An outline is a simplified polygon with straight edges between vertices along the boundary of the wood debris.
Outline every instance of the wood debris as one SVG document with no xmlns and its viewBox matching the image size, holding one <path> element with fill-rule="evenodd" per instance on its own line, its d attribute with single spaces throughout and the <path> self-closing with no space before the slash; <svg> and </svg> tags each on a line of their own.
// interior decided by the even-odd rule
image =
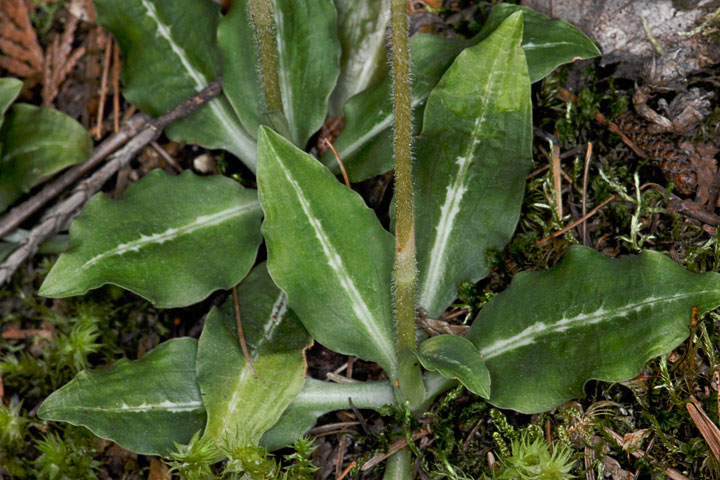
<svg viewBox="0 0 720 480">
<path fill-rule="evenodd" d="M 70 73 L 75 67 L 86 51 L 85 47 L 80 47 L 73 51 L 72 46 L 74 39 L 74 34 L 80 19 L 69 13 L 66 26 L 62 35 L 57 35 L 46 51 L 43 64 L 43 88 L 42 92 L 43 106 L 51 106 L 54 100 L 58 95 L 60 87 Z"/>
</svg>

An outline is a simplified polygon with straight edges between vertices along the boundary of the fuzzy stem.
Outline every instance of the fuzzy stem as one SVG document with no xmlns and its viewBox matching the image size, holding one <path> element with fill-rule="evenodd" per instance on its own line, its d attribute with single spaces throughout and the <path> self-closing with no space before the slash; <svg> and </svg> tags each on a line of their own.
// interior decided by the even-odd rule
<svg viewBox="0 0 720 480">
<path fill-rule="evenodd" d="M 394 125 L 395 191 L 396 211 L 395 297 L 398 340 L 398 352 L 408 348 L 415 349 L 415 286 L 417 277 L 414 226 L 414 213 L 412 181 L 412 131 L 411 78 L 408 35 L 407 0 L 392 0 L 391 9 L 392 41 L 392 62 Z"/>
<path fill-rule="evenodd" d="M 283 111 L 281 92 L 279 84 L 277 60 L 273 28 L 272 0 L 248 0 L 248 5 L 249 15 L 255 27 L 258 54 L 265 96 L 266 104 L 268 111 Z"/>
</svg>

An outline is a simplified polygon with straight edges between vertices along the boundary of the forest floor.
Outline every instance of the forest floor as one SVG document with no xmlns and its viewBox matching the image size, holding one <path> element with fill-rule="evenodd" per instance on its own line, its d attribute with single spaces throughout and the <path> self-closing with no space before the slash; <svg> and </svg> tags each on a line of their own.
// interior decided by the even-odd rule
<svg viewBox="0 0 720 480">
<path fill-rule="evenodd" d="M 706 62 L 683 71 L 682 78 L 646 75 L 651 56 L 661 72 L 663 34 L 643 33 L 645 51 L 635 57 L 615 45 L 614 57 L 576 63 L 562 68 L 533 86 L 535 139 L 532 173 L 528 176 L 521 221 L 509 246 L 495 254 L 493 274 L 476 284 L 461 284 L 459 299 L 442 318 L 461 331 L 493 294 L 504 289 L 516 272 L 545 269 L 556 264 L 570 245 L 583 244 L 614 257 L 649 249 L 660 251 L 695 273 L 720 270 L 720 246 L 717 239 L 720 175 L 715 158 L 720 146 L 720 64 L 704 49 Z M 650 361 L 636 378 L 623 383 L 588 382 L 585 396 L 539 416 L 500 411 L 460 388 L 445 395 L 419 424 L 432 426 L 416 440 L 417 478 L 492 478 L 494 461 L 532 452 L 531 446 L 510 448 L 522 436 L 541 434 L 549 445 L 567 453 L 577 478 L 625 480 L 635 478 L 720 479 L 720 432 L 718 428 L 720 353 L 720 312 L 712 312 L 699 319 L 687 342 L 670 355 Z M 103 479 L 168 479 L 167 466 L 160 459 L 136 455 L 77 426 L 40 421 L 35 415 L 43 399 L 83 369 L 107 367 L 121 358 L 137 359 L 163 340 L 181 336 L 199 336 L 207 307 L 227 299 L 228 292 L 218 292 L 198 306 L 160 311 L 138 297 L 115 287 L 103 287 L 81 297 L 57 300 L 39 297 L 36 292 L 57 256 L 39 254 L 24 265 L 0 291 L 0 478 Z M 24 44 L 30 59 L 39 52 L 46 60 L 23 61 L 23 67 L 0 61 L 0 75 L 23 79 L 22 102 L 55 107 L 79 121 L 99 143 L 136 111 L 123 98 L 119 75 L 122 61 L 110 35 L 92 21 L 88 2 L 69 0 L 29 0 L 23 4 L 32 23 Z M 309 434 L 316 447 L 312 455 L 319 479 L 336 478 L 355 460 L 360 466 L 387 447 L 378 434 L 394 421 L 392 412 L 346 411 L 325 415 Z M 127 186 L 155 168 L 231 175 L 239 169 L 234 159 L 218 152 L 172 142 L 162 136 L 156 148 L 148 147 L 104 187 L 105 192 L 118 198 Z M 415 14 L 416 28 L 456 35 L 470 35 L 479 29 L 493 1 L 447 1 L 435 11 Z M 377 377 L 378 367 L 314 346 L 307 353 L 310 375 L 320 379 L 343 370 L 360 379 Z M 550 13 L 586 18 L 593 2 L 544 2 L 540 0 L 526 3 Z M 694 25 L 703 27 L 690 37 L 717 43 L 720 24 L 707 7 Z M 387 176 L 353 185 L 361 194 L 386 190 Z M 608 24 L 613 17 L 599 15 L 606 24 L 580 24 L 589 34 L 626 27 Z M 689 63 L 704 43 L 698 41 L 674 61 Z M 362 473 L 353 470 L 347 478 L 380 478 L 377 469 Z M 29 229 L 38 218 L 37 213 L 22 225 Z M 682 11 L 695 7 L 667 1 Z M 70 11 L 82 19 L 71 23 Z M 9 54 L 0 41 L 0 56 Z M 332 427 L 350 421 L 350 428 Z M 356 425 L 360 413 L 365 428 Z"/>
</svg>

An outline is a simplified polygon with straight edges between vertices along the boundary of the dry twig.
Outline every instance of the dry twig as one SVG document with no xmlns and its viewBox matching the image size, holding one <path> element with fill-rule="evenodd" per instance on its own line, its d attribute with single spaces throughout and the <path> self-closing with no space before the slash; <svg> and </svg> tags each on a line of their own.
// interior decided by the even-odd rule
<svg viewBox="0 0 720 480">
<path fill-rule="evenodd" d="M 552 238 L 555 238 L 563 234 L 569 230 L 575 227 L 584 222 L 591 217 L 604 206 L 611 201 L 615 199 L 615 195 L 612 195 L 588 213 L 569 225 L 538 241 L 533 245 L 537 246 L 544 243 Z"/>
<path fill-rule="evenodd" d="M 43 63 L 43 87 L 42 92 L 43 106 L 51 106 L 59 93 L 60 87 L 70 73 L 75 67 L 86 51 L 85 47 L 79 47 L 73 53 L 72 48 L 75 31 L 80 20 L 70 13 L 62 36 L 56 36 L 51 44 L 46 50 Z"/>
<path fill-rule="evenodd" d="M 588 177 L 589 166 L 592 155 L 592 150 L 593 146 L 591 142 L 588 142 L 584 165 L 583 178 L 582 205 L 582 216 L 585 216 L 587 212 L 586 210 Z M 589 238 L 587 234 L 587 223 L 584 222 L 582 225 L 582 232 L 583 244 L 587 246 L 589 243 Z"/>
<path fill-rule="evenodd" d="M 106 165 L 76 187 L 69 198 L 47 211 L 25 239 L 19 243 L 18 247 L 0 266 L 0 285 L 5 284 L 20 265 L 36 252 L 40 244 L 56 232 L 67 229 L 69 224 L 89 198 L 93 195 L 121 168 L 127 165 L 135 155 L 139 151 L 151 142 L 157 139 L 166 126 L 182 118 L 186 117 L 203 105 L 219 95 L 221 91 L 221 80 L 220 77 L 195 96 L 186 100 L 169 112 L 148 123 L 142 131 L 134 137 L 121 149 L 112 155 Z"/>
<path fill-rule="evenodd" d="M 365 463 L 362 466 L 360 470 L 364 472 L 372 468 L 385 460 L 408 445 L 407 439 L 403 438 L 394 443 L 390 446 L 387 453 L 377 455 L 373 457 Z M 414 441 L 428 434 L 430 432 L 423 430 L 421 430 L 412 436 L 412 440 Z"/>
<path fill-rule="evenodd" d="M 246 344 L 242 325 L 237 288 L 233 286 L 232 292 L 236 322 L 237 332 L 239 342 L 247 363 L 251 370 L 253 377 L 257 379 L 258 376 L 254 368 L 254 365 Z"/>
<path fill-rule="evenodd" d="M 98 107 L 97 122 L 94 133 L 93 133 L 96 138 L 101 138 L 103 134 L 103 127 L 104 112 L 107 94 L 107 90 L 108 78 L 110 69 L 112 48 L 113 41 L 109 36 L 98 37 L 99 42 L 104 38 L 105 46 L 105 50 L 102 68 L 100 92 L 100 97 Z"/>
</svg>

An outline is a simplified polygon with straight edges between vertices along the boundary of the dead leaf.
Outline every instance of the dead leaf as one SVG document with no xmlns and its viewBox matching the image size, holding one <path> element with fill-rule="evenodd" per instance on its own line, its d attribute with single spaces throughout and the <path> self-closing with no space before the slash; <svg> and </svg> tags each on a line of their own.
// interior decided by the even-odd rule
<svg viewBox="0 0 720 480">
<path fill-rule="evenodd" d="M 64 82 L 68 75 L 75 67 L 86 51 L 85 47 L 79 47 L 73 53 L 72 48 L 75 31 L 79 22 L 79 18 L 69 14 L 67 22 L 64 31 L 62 35 L 56 35 L 51 44 L 46 51 L 43 64 L 43 84 L 42 97 L 44 106 L 51 106 L 54 100 L 58 95 L 61 84 Z"/>
<path fill-rule="evenodd" d="M 172 477 L 168 474 L 168 469 L 167 465 L 158 458 L 154 456 L 151 460 L 150 469 L 148 477 L 148 480 L 168 480 Z"/>
<path fill-rule="evenodd" d="M 686 403 L 686 407 L 693 421 L 702 435 L 716 459 L 720 462 L 720 430 L 710 419 L 705 412 L 700 403 L 696 400 L 694 396 L 691 396 L 691 402 Z"/>
<path fill-rule="evenodd" d="M 626 480 L 635 478 L 630 472 L 626 471 L 621 467 L 619 462 L 615 459 L 609 456 L 605 455 L 603 458 L 602 466 L 603 470 L 603 476 L 606 477 L 610 476 L 614 480 Z"/>
<path fill-rule="evenodd" d="M 44 56 L 31 22 L 28 8 L 23 0 L 1 0 L 0 5 L 0 67 L 21 78 L 37 77 L 36 82 L 42 69 Z"/>
<path fill-rule="evenodd" d="M 643 440 L 651 433 L 651 429 L 641 429 L 633 432 L 628 433 L 624 435 L 621 443 L 622 449 L 629 452 L 635 450 L 641 446 Z"/>
<path fill-rule="evenodd" d="M 94 7 L 91 0 L 70 0 L 67 6 L 69 13 L 83 21 L 91 23 L 96 23 Z"/>
</svg>

